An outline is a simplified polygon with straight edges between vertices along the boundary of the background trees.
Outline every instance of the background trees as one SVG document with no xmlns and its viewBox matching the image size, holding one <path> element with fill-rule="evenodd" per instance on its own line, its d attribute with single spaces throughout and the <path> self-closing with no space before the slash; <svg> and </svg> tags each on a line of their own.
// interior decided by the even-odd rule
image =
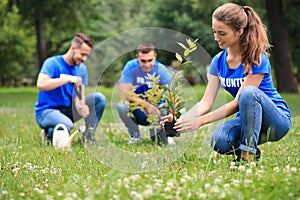
<svg viewBox="0 0 300 200">
<path fill-rule="evenodd" d="M 93 36 L 98 43 L 120 32 L 140 27 L 163 27 L 178 31 L 194 38 L 199 38 L 199 42 L 208 52 L 212 56 L 220 50 L 214 41 L 211 29 L 211 14 L 216 7 L 227 1 L 221 0 L 155 0 L 151 1 L 141 0 L 75 0 L 71 1 L 61 0 L 25 0 L 2 0 L 0 4 L 0 22 L 1 32 L 0 39 L 1 85 L 16 85 L 24 77 L 28 77 L 34 80 L 42 63 L 46 57 L 65 52 L 69 46 L 69 42 L 75 32 L 85 32 Z M 295 80 L 300 79 L 300 58 L 299 41 L 296 41 L 299 37 L 300 21 L 298 13 L 300 6 L 298 0 L 275 1 L 253 1 L 238 0 L 230 2 L 253 6 L 269 29 L 269 39 L 274 46 L 271 53 L 271 61 L 275 72 L 274 77 L 277 82 L 278 89 L 282 92 L 298 92 Z M 111 87 L 117 79 L 117 75 L 121 70 L 125 61 L 133 56 L 133 51 L 127 55 L 123 55 L 104 71 L 105 74 L 100 83 Z M 91 72 L 90 79 L 97 80 L 95 73 Z M 163 56 L 167 60 L 165 64 L 171 64 L 169 56 Z"/>
</svg>

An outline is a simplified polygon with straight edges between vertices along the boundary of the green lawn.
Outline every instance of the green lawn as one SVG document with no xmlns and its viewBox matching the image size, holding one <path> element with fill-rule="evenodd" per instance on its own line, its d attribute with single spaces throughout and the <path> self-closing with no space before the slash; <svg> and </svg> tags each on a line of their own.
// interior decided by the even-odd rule
<svg viewBox="0 0 300 200">
<path fill-rule="evenodd" d="M 113 88 L 95 88 L 107 96 L 107 107 L 99 126 L 98 134 L 99 146 L 86 148 L 74 141 L 71 152 L 58 151 L 51 147 L 42 145 L 39 133 L 41 129 L 36 125 L 33 107 L 37 96 L 37 88 L 0 88 L 0 186 L 0 199 L 159 199 L 296 199 L 300 199 L 300 108 L 299 103 L 300 95 L 281 94 L 287 101 L 293 113 L 293 127 L 287 136 L 279 142 L 261 145 L 262 157 L 260 162 L 247 165 L 233 166 L 231 162 L 233 157 L 216 155 L 210 148 L 208 144 L 210 134 L 217 123 L 202 128 L 196 132 L 183 135 L 176 139 L 176 145 L 161 148 L 155 145 L 151 145 L 147 128 L 142 128 L 144 139 L 142 144 L 131 146 L 127 145 L 128 136 L 125 132 L 115 112 L 115 104 L 118 100 Z M 199 98 L 203 92 L 203 87 L 198 86 L 189 91 Z M 218 98 L 220 104 L 229 98 L 225 95 Z M 87 92 L 93 92 L 94 88 L 88 88 Z"/>
</svg>

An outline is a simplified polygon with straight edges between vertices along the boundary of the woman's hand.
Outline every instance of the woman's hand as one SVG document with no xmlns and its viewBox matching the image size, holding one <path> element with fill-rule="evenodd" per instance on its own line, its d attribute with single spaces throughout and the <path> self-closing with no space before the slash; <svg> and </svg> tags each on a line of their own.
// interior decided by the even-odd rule
<svg viewBox="0 0 300 200">
<path fill-rule="evenodd" d="M 195 130 L 202 126 L 201 119 L 201 117 L 191 118 L 186 118 L 180 117 L 176 122 L 174 128 L 176 130 L 180 132 L 181 133 L 190 132 Z"/>
</svg>

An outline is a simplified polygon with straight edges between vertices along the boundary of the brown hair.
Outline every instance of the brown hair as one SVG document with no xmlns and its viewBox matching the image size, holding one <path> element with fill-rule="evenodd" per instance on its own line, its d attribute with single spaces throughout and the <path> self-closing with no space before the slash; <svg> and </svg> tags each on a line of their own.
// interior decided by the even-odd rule
<svg viewBox="0 0 300 200">
<path fill-rule="evenodd" d="M 139 44 L 136 51 L 137 54 L 141 52 L 142 53 L 148 53 L 152 51 L 156 52 L 155 47 L 153 44 L 145 42 L 146 43 Z"/>
<path fill-rule="evenodd" d="M 267 31 L 266 26 L 262 23 L 260 18 L 256 12 L 249 6 L 241 6 L 236 4 L 230 3 L 226 3 L 215 10 L 213 14 L 213 18 L 219 21 L 223 22 L 230 27 L 235 31 L 242 29 L 244 29 L 244 31 L 240 38 L 240 43 L 242 50 L 241 54 L 242 58 L 242 62 L 245 69 L 245 73 L 252 72 L 251 66 L 253 63 L 258 66 L 260 63 L 261 55 L 264 51 L 268 56 L 267 50 L 271 47 L 270 46 L 267 36 Z"/>
<path fill-rule="evenodd" d="M 89 47 L 93 48 L 93 47 L 95 43 L 95 42 L 91 37 L 84 33 L 75 33 L 77 34 L 73 37 L 72 44 L 76 46 L 76 47 L 80 47 L 83 43 L 87 44 Z"/>
</svg>

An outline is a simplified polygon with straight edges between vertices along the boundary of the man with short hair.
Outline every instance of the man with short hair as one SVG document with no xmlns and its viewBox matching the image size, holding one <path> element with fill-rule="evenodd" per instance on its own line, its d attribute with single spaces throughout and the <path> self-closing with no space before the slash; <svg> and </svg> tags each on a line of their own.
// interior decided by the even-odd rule
<svg viewBox="0 0 300 200">
<path fill-rule="evenodd" d="M 137 94 L 143 94 L 152 87 L 148 80 L 145 78 L 148 73 L 152 75 L 160 76 L 159 85 L 167 85 L 172 79 L 172 75 L 169 69 L 164 65 L 156 60 L 157 55 L 156 50 L 154 45 L 150 43 L 142 43 L 137 47 L 136 54 L 136 58 L 131 60 L 126 63 L 123 69 L 121 77 L 118 83 L 119 93 L 120 97 L 124 98 L 131 103 L 137 102 L 145 108 L 145 112 L 139 109 L 134 110 L 132 118 L 127 115 L 129 111 L 126 105 L 122 103 L 117 103 L 117 110 L 121 119 L 127 128 L 130 135 L 129 144 L 132 144 L 141 141 L 141 134 L 138 125 L 146 126 L 150 124 L 147 119 L 149 114 L 155 114 L 159 116 L 161 111 L 155 106 L 151 104 L 144 99 L 140 98 L 133 98 L 129 95 L 131 92 L 135 92 Z M 150 133 L 153 142 L 155 140 L 155 136 L 152 135 L 156 133 Z M 135 86 L 137 87 L 136 91 L 132 91 Z M 152 132 L 154 130 L 149 130 Z"/>
<path fill-rule="evenodd" d="M 51 143 L 55 126 L 61 123 L 67 126 L 69 133 L 72 129 L 75 122 L 84 117 L 87 126 L 82 138 L 82 142 L 89 143 L 94 139 L 92 137 L 96 129 L 104 111 L 106 104 L 106 97 L 100 93 L 93 93 L 85 96 L 85 88 L 88 84 L 88 71 L 86 65 L 82 63 L 87 59 L 95 43 L 93 39 L 84 33 L 77 33 L 73 38 L 70 46 L 67 52 L 63 55 L 58 55 L 47 58 L 43 64 L 38 76 L 37 87 L 39 91 L 37 101 L 34 107 L 35 109 L 37 124 L 42 128 L 45 135 Z M 77 90 L 77 97 L 75 94 Z"/>
</svg>

